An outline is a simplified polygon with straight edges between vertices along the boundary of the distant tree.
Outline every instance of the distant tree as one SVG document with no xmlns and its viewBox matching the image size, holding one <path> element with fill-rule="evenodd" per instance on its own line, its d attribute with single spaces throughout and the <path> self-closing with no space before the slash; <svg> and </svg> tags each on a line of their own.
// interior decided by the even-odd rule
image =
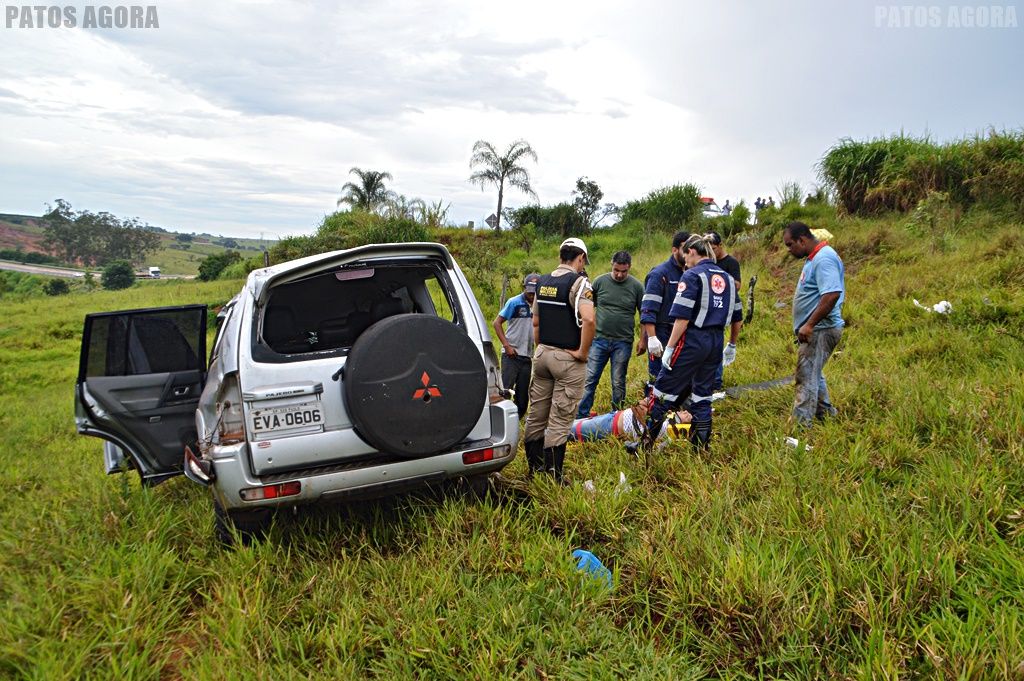
<svg viewBox="0 0 1024 681">
<path fill-rule="evenodd" d="M 573 204 L 589 230 L 601 222 L 605 217 L 618 213 L 620 209 L 613 203 L 605 203 L 602 207 L 601 202 L 604 194 L 597 183 L 585 177 L 579 177 L 576 182 L 576 189 L 572 192 Z"/>
<path fill-rule="evenodd" d="M 347 182 L 342 187 L 343 195 L 337 200 L 337 205 L 347 204 L 352 208 L 371 212 L 375 212 L 391 198 L 392 193 L 387 190 L 385 183 L 394 179 L 389 172 L 366 170 L 356 167 L 352 167 L 349 172 L 359 178 L 359 183 Z"/>
<path fill-rule="evenodd" d="M 240 253 L 233 251 L 227 251 L 222 253 L 210 255 L 203 259 L 198 268 L 198 278 L 203 281 L 211 281 L 217 279 L 221 272 L 230 265 L 242 259 Z"/>
<path fill-rule="evenodd" d="M 553 206 L 545 207 L 537 205 L 529 205 L 521 207 L 512 212 L 510 223 L 521 229 L 528 225 L 534 225 L 537 234 L 548 236 L 559 236 L 563 238 L 571 236 L 585 235 L 589 228 L 574 205 L 564 202 Z"/>
<path fill-rule="evenodd" d="M 235 239 L 231 238 L 225 238 L 220 241 L 220 245 L 226 248 L 231 249 L 235 249 L 239 248 L 239 244 Z"/>
<path fill-rule="evenodd" d="M 69 202 L 58 197 L 53 208 L 47 206 L 48 212 L 43 215 L 44 234 L 43 245 L 46 249 L 66 262 L 74 262 L 84 252 L 88 250 L 85 230 L 75 229 L 75 214 Z"/>
<path fill-rule="evenodd" d="M 54 296 L 63 295 L 69 293 L 70 287 L 67 281 L 63 279 L 54 278 L 48 280 L 44 286 L 44 292 L 50 296 Z"/>
<path fill-rule="evenodd" d="M 111 290 L 118 290 L 127 288 L 132 286 L 135 280 L 135 274 L 131 263 L 123 260 L 118 260 L 110 263 L 103 268 L 101 279 L 101 284 L 104 289 Z"/>
<path fill-rule="evenodd" d="M 396 219 L 403 219 L 414 220 L 426 210 L 426 204 L 422 199 L 416 198 L 409 199 L 405 196 L 392 193 L 383 208 L 383 213 L 385 217 Z"/>
<path fill-rule="evenodd" d="M 160 243 L 159 233 L 136 218 L 120 219 L 107 212 L 74 211 L 67 201 L 57 199 L 53 208 L 48 207 L 48 211 L 42 218 L 44 233 L 43 246 L 66 262 L 80 262 L 87 266 L 94 266 L 116 260 L 124 260 L 141 263 L 149 253 L 157 249 Z"/>
<path fill-rule="evenodd" d="M 527 141 L 521 140 L 514 141 L 503 154 L 499 154 L 492 144 L 480 139 L 473 146 L 470 167 L 478 169 L 468 178 L 471 183 L 479 184 L 482 190 L 489 184 L 498 187 L 497 220 L 495 230 L 500 231 L 505 182 L 536 199 L 536 194 L 532 188 L 529 173 L 520 163 L 528 157 L 537 163 L 537 155 Z"/>
<path fill-rule="evenodd" d="M 194 234 L 179 233 L 175 235 L 175 240 L 181 243 L 191 243 L 195 238 Z"/>
</svg>

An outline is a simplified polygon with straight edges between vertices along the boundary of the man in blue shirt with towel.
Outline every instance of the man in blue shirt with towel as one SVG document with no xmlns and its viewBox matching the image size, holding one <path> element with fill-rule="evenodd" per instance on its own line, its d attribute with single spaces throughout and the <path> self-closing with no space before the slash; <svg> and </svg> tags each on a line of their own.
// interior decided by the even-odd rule
<svg viewBox="0 0 1024 681">
<path fill-rule="evenodd" d="M 841 312 L 845 297 L 844 266 L 836 251 L 824 241 L 819 241 L 805 223 L 794 221 L 787 224 L 783 232 L 783 241 L 790 254 L 797 258 L 806 258 L 794 295 L 793 306 L 793 326 L 798 346 L 798 361 L 795 375 L 796 393 L 792 416 L 800 426 L 809 426 L 813 419 L 823 420 L 836 415 L 837 410 L 831 403 L 823 371 L 823 367 L 840 341 L 844 325 Z"/>
</svg>

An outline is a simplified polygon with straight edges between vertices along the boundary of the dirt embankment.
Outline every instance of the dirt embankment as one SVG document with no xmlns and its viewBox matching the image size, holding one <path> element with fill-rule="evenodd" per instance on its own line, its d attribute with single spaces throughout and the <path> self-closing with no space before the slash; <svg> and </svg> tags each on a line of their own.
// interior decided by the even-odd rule
<svg viewBox="0 0 1024 681">
<path fill-rule="evenodd" d="M 41 243 L 43 238 L 42 235 L 34 234 L 18 229 L 16 226 L 0 221 L 0 249 L 20 249 L 26 252 L 35 252 L 44 253 L 46 252 Z"/>
</svg>

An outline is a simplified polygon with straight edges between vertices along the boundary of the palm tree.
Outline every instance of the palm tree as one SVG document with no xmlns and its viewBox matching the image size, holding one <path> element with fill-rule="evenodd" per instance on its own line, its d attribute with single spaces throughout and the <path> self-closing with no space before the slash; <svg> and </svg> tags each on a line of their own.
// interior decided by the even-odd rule
<svg viewBox="0 0 1024 681">
<path fill-rule="evenodd" d="M 491 143 L 480 139 L 474 144 L 470 164 L 471 168 L 479 168 L 470 176 L 469 181 L 480 185 L 482 190 L 488 183 L 498 187 L 498 201 L 496 215 L 498 219 L 494 229 L 499 230 L 502 211 L 504 186 L 506 182 L 511 186 L 536 198 L 536 194 L 532 189 L 528 172 L 519 162 L 526 156 L 537 162 L 537 155 L 526 140 L 517 140 L 510 145 L 504 155 L 499 155 Z"/>
<path fill-rule="evenodd" d="M 426 204 L 422 199 L 416 198 L 408 199 L 405 195 L 401 195 L 391 192 L 389 197 L 384 206 L 382 212 L 387 217 L 401 219 L 408 219 L 413 220 L 425 210 Z"/>
<path fill-rule="evenodd" d="M 370 170 L 363 170 L 354 166 L 349 172 L 359 177 L 359 183 L 347 182 L 342 187 L 344 194 L 338 199 L 337 204 L 348 203 L 352 208 L 373 212 L 386 203 L 393 194 L 385 188 L 385 180 L 394 180 L 390 173 Z"/>
</svg>

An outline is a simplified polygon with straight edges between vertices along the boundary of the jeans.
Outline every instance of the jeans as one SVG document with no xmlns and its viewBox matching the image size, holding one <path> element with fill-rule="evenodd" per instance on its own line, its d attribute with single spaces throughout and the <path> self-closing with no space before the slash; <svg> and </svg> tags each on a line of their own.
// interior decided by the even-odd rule
<svg viewBox="0 0 1024 681">
<path fill-rule="evenodd" d="M 503 353 L 501 366 L 502 374 L 502 382 L 505 388 L 514 390 L 514 401 L 520 419 L 524 418 L 528 408 L 532 363 L 532 359 L 527 356 L 509 356 Z"/>
<path fill-rule="evenodd" d="M 823 329 L 814 329 L 810 342 L 799 344 L 797 369 L 795 374 L 796 394 L 792 414 L 799 425 L 809 426 L 814 418 L 822 419 L 836 415 L 837 410 L 831 403 L 823 371 L 824 366 L 842 337 L 842 326 Z"/>
<path fill-rule="evenodd" d="M 586 382 L 583 395 L 577 411 L 577 418 L 585 418 L 589 416 L 594 400 L 596 389 L 606 365 L 611 359 L 612 405 L 612 410 L 623 409 L 626 393 L 626 375 L 632 348 L 632 341 L 595 338 L 592 343 L 588 357 Z"/>
</svg>

